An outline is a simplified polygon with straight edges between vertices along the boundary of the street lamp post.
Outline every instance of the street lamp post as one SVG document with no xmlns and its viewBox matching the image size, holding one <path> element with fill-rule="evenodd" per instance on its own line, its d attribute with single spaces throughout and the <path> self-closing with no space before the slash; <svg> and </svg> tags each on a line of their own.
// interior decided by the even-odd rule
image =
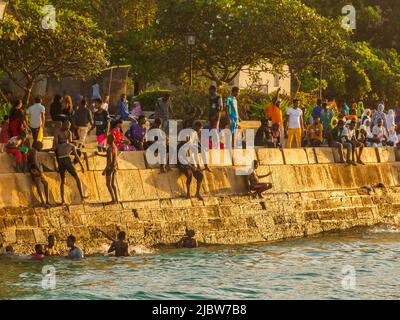
<svg viewBox="0 0 400 320">
<path fill-rule="evenodd" d="M 3 20 L 5 15 L 6 9 L 8 3 L 0 0 L 0 21 L 2 21 Z"/>
<path fill-rule="evenodd" d="M 187 35 L 187 43 L 189 47 L 190 51 L 190 87 L 192 87 L 193 83 L 193 47 L 196 43 L 196 37 L 194 33 L 190 32 Z"/>
</svg>

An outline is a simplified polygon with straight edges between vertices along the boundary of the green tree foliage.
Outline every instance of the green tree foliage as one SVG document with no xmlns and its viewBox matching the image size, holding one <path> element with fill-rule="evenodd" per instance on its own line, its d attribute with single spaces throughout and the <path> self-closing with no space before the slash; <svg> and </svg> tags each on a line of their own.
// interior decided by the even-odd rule
<svg viewBox="0 0 400 320">
<path fill-rule="evenodd" d="M 61 2 L 57 7 L 57 13 L 56 17 L 57 25 L 54 30 L 43 28 L 42 23 L 43 17 L 42 8 L 49 2 L 44 0 L 15 0 L 10 3 L 10 12 L 19 25 L 22 34 L 16 39 L 3 39 L 0 48 L 0 68 L 21 88 L 25 91 L 25 102 L 28 103 L 33 86 L 45 77 L 51 76 L 64 77 L 88 77 L 98 74 L 108 63 L 106 56 L 106 44 L 101 33 L 97 29 L 96 25 L 91 19 L 84 17 L 69 9 L 62 7 Z M 19 71 L 22 76 L 16 75 L 15 71 Z"/>
<path fill-rule="evenodd" d="M 181 0 L 177 1 L 165 0 L 159 0 L 159 6 L 157 14 L 158 36 L 165 41 L 169 43 L 171 51 L 170 58 L 166 63 L 172 65 L 187 63 L 189 59 L 181 59 L 187 56 L 188 49 L 184 35 L 190 31 L 195 33 L 197 42 L 194 48 L 195 66 L 200 74 L 218 83 L 230 83 L 245 66 L 266 65 L 271 62 L 278 67 L 285 63 L 290 66 L 292 72 L 295 76 L 305 68 L 311 68 L 320 62 L 333 63 L 333 57 L 338 57 L 344 46 L 342 41 L 343 31 L 340 27 L 338 21 L 322 17 L 313 10 L 296 0 L 272 0 L 268 1 L 238 0 Z"/>
</svg>

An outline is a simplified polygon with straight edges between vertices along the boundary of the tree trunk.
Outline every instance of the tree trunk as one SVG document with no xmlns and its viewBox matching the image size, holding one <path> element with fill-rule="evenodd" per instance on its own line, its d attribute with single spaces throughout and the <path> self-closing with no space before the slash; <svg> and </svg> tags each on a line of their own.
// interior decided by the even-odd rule
<svg viewBox="0 0 400 320">
<path fill-rule="evenodd" d="M 292 97 L 295 99 L 296 98 L 298 93 L 299 93 L 301 85 L 301 81 L 298 76 L 297 73 L 293 72 L 292 71 L 292 75 L 294 80 L 294 86 L 295 90 L 293 94 L 292 93 Z"/>
<path fill-rule="evenodd" d="M 23 102 L 26 108 L 30 105 L 29 104 L 33 88 L 34 85 L 33 80 L 32 82 L 28 82 L 25 88 L 25 94 Z"/>
</svg>

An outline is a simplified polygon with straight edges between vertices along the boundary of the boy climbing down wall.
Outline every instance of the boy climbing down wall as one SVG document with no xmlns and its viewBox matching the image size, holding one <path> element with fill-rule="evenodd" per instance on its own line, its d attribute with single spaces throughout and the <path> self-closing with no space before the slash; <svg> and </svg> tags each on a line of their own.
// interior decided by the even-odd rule
<svg viewBox="0 0 400 320">
<path fill-rule="evenodd" d="M 46 208 L 50 206 L 49 199 L 49 192 L 48 183 L 43 174 L 43 171 L 38 159 L 38 154 L 42 149 L 42 142 L 34 141 L 31 148 L 29 149 L 28 158 L 28 169 L 31 175 L 33 181 L 37 189 L 42 205 Z M 40 185 L 41 183 L 43 186 L 46 201 L 45 202 L 43 196 Z"/>
<path fill-rule="evenodd" d="M 260 176 L 257 175 L 256 171 L 260 163 L 256 160 L 254 160 L 253 164 L 253 168 L 250 174 L 246 176 L 246 180 L 247 184 L 249 187 L 250 191 L 254 192 L 260 197 L 262 197 L 262 194 L 273 187 L 272 183 L 261 183 L 260 184 L 259 179 L 265 178 L 271 175 L 271 172 L 266 175 Z"/>
</svg>

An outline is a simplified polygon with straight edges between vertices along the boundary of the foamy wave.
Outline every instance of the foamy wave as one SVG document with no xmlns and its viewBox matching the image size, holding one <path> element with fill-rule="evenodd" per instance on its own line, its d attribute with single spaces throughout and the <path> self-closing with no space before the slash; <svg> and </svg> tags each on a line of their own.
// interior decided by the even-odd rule
<svg viewBox="0 0 400 320">
<path fill-rule="evenodd" d="M 147 247 L 143 245 L 135 245 L 137 246 L 130 247 L 129 252 L 130 250 L 130 254 L 151 254 L 155 252 L 155 250 Z"/>
<path fill-rule="evenodd" d="M 370 231 L 372 233 L 400 233 L 400 227 L 391 225 L 383 225 L 385 226 L 380 226 L 372 228 Z"/>
</svg>

